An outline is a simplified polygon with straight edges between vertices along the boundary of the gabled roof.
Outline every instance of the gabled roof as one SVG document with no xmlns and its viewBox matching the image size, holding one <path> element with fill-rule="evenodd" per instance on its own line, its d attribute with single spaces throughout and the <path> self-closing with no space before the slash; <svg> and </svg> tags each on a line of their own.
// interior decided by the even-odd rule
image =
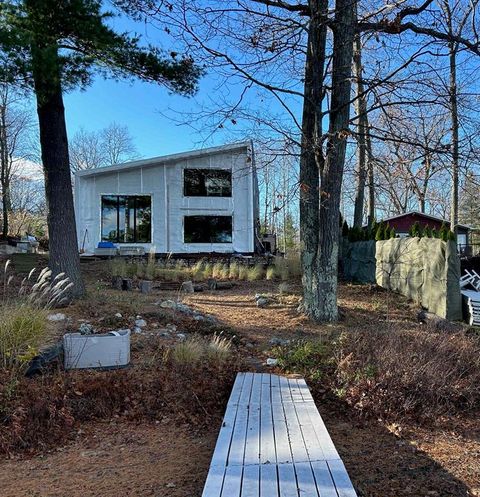
<svg viewBox="0 0 480 497">
<path fill-rule="evenodd" d="M 180 161 L 202 157 L 202 156 L 218 154 L 226 152 L 252 148 L 252 141 L 244 141 L 235 143 L 184 152 L 151 158 L 132 161 L 115 165 L 90 169 L 79 171 L 74 174 L 78 177 L 85 177 L 99 175 L 113 172 L 135 170 L 133 169 L 162 165 L 166 165 Z"/>
<path fill-rule="evenodd" d="M 383 219 L 383 222 L 387 222 L 404 217 L 413 215 L 418 216 L 437 221 L 447 223 L 445 224 L 450 225 L 450 221 L 447 220 L 440 217 L 420 212 L 420 211 L 413 210 L 398 215 Z M 468 229 L 471 229 L 468 225 L 458 224 L 457 226 Z"/>
</svg>

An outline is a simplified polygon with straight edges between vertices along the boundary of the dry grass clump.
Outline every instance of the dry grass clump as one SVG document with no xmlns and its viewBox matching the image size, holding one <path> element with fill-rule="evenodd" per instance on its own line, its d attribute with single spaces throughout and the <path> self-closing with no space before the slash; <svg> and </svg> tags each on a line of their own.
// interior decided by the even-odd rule
<svg viewBox="0 0 480 497">
<path fill-rule="evenodd" d="M 255 266 L 251 267 L 248 268 L 247 275 L 247 280 L 249 281 L 253 281 L 260 280 L 264 278 L 264 271 L 263 264 L 256 264 Z"/>
<path fill-rule="evenodd" d="M 231 352 L 232 339 L 226 337 L 221 333 L 216 333 L 208 341 L 205 337 L 194 336 L 178 344 L 176 344 L 171 353 L 172 360 L 177 365 L 182 367 L 187 366 L 195 366 L 203 360 L 216 364 L 221 364 L 230 356 Z"/>
<path fill-rule="evenodd" d="M 47 318 L 48 312 L 46 309 L 30 304 L 25 303 L 23 304 L 9 304 L 0 306 L 0 367 L 8 369 L 19 367 L 38 353 L 38 349 L 45 338 L 47 327 Z"/>
<path fill-rule="evenodd" d="M 200 362 L 205 353 L 205 342 L 198 337 L 194 337 L 177 344 L 173 349 L 172 354 L 172 358 L 175 364 L 182 366 L 194 366 Z"/>
<path fill-rule="evenodd" d="M 234 261 L 230 263 L 229 268 L 229 273 L 228 277 L 231 279 L 239 279 L 239 275 L 240 267 L 239 263 L 235 261 Z"/>
<path fill-rule="evenodd" d="M 221 334 L 217 334 L 215 333 L 208 344 L 207 348 L 207 352 L 210 359 L 211 360 L 216 363 L 223 363 L 231 355 L 232 349 L 232 338 L 227 338 Z"/>
<path fill-rule="evenodd" d="M 396 329 L 387 331 L 368 330 L 343 335 L 337 346 L 336 360 L 337 364 L 336 381 L 339 394 L 361 411 L 385 418 L 400 418 L 406 416 L 421 418 L 427 418 L 469 410 L 474 411 L 480 409 L 480 344 L 478 339 L 468 337 L 461 333 L 452 334 L 425 332 L 410 332 Z"/>
<path fill-rule="evenodd" d="M 38 353 L 38 349 L 44 340 L 47 329 L 47 321 L 48 309 L 64 303 L 68 300 L 68 293 L 73 285 L 63 272 L 52 278 L 52 272 L 49 268 L 45 268 L 34 278 L 36 270 L 32 269 L 28 275 L 22 280 L 19 290 L 14 297 L 8 294 L 9 286 L 14 276 L 9 274 L 10 261 L 6 261 L 3 272 L 4 279 L 3 286 L 3 296 L 0 308 L 0 367 L 12 370 L 21 369 L 29 359 Z"/>
</svg>

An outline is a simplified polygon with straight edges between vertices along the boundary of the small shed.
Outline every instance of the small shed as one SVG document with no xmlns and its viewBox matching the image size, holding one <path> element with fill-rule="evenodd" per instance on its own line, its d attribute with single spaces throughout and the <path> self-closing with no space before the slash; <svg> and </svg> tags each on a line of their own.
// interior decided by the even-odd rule
<svg viewBox="0 0 480 497">
<path fill-rule="evenodd" d="M 450 229 L 450 222 L 443 218 L 419 212 L 420 211 L 410 211 L 405 213 L 383 219 L 383 222 L 394 228 L 396 232 L 400 237 L 407 236 L 411 227 L 417 222 L 422 229 L 428 226 L 433 229 L 440 230 L 443 223 Z M 469 255 L 470 249 L 470 227 L 460 224 L 457 227 L 457 243 L 460 254 L 465 255 Z"/>
</svg>

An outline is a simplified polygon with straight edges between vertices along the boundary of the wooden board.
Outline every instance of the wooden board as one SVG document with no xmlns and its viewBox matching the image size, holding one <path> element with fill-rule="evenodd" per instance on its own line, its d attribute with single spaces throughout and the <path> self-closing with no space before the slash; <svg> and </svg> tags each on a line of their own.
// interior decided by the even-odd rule
<svg viewBox="0 0 480 497">
<path fill-rule="evenodd" d="M 307 385 L 303 379 L 294 379 L 263 373 L 239 373 L 234 384 L 220 431 L 202 497 L 357 497 L 351 481 L 317 409 Z"/>
</svg>

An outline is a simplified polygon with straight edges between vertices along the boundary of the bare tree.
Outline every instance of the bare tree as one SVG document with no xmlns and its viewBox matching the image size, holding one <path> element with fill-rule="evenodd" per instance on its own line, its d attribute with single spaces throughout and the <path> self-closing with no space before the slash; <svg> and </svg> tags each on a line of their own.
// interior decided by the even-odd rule
<svg viewBox="0 0 480 497">
<path fill-rule="evenodd" d="M 71 168 L 73 172 L 116 164 L 140 157 L 135 146 L 130 132 L 127 126 L 123 126 L 113 122 L 104 129 L 97 131 L 88 131 L 82 128 L 72 138 L 69 145 Z"/>
<path fill-rule="evenodd" d="M 11 193 L 12 181 L 22 162 L 27 157 L 26 146 L 28 142 L 28 135 L 32 128 L 32 121 L 30 113 L 19 105 L 19 98 L 8 84 L 4 83 L 0 83 L 0 180 L 2 204 L 2 235 L 5 239 L 9 233 L 9 217 L 12 210 L 12 197 Z"/>
</svg>

